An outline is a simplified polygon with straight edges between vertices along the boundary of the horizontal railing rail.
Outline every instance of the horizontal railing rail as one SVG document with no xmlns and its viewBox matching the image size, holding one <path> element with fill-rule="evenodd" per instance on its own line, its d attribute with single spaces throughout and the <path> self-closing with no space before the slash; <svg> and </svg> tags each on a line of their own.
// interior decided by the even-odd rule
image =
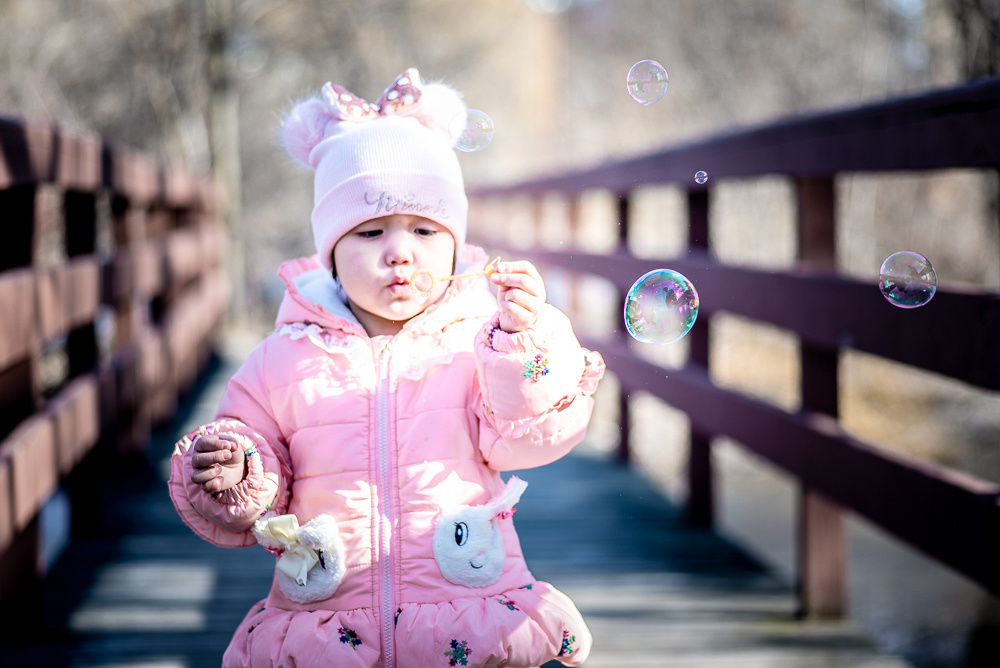
<svg viewBox="0 0 1000 668">
<path fill-rule="evenodd" d="M 92 134 L 68 132 L 50 123 L 0 116 L 0 207 L 5 237 L 0 249 L 0 599 L 8 597 L 47 568 L 55 557 L 46 546 L 66 542 L 72 529 L 41 520 L 58 497 L 70 500 L 73 530 L 84 527 L 98 493 L 92 488 L 97 458 L 107 464 L 144 448 L 152 425 L 170 416 L 179 394 L 189 387 L 209 357 L 215 332 L 225 309 L 227 287 L 221 264 L 226 235 L 215 205 L 213 181 L 159 165 L 149 156 L 122 148 Z"/>
<path fill-rule="evenodd" d="M 689 278 L 699 291 L 700 315 L 688 334 L 689 356 L 683 367 L 669 370 L 643 356 L 621 325 L 607 335 L 582 335 L 583 343 L 602 352 L 621 387 L 621 459 L 628 459 L 630 395 L 641 390 L 686 413 L 691 425 L 686 512 L 692 522 L 709 525 L 714 521 L 711 440 L 723 434 L 784 470 L 799 483 L 798 574 L 803 614 L 832 617 L 845 613 L 845 557 L 842 509 L 849 509 L 997 594 L 1000 588 L 1000 485 L 868 444 L 845 432 L 839 423 L 838 362 L 843 350 L 856 350 L 961 381 L 989 392 L 1000 390 L 1000 292 L 941 285 L 930 304 L 909 311 L 889 306 L 876 286 L 836 271 L 835 178 L 844 173 L 976 169 L 995 175 L 1000 162 L 1000 78 L 866 106 L 800 116 L 757 127 L 741 129 L 634 157 L 514 184 L 472 188 L 473 237 L 494 251 L 516 254 L 567 275 L 605 279 L 618 294 L 619 309 L 632 282 L 649 270 L 668 266 Z M 708 212 L 714 187 L 723 182 L 769 176 L 787 177 L 792 185 L 799 243 L 792 267 L 762 269 L 723 263 L 711 250 Z M 724 312 L 790 332 L 798 338 L 801 407 L 792 412 L 713 382 L 710 375 L 709 340 L 713 317 Z M 582 251 L 577 237 L 565 239 L 559 250 L 510 244 L 497 223 L 475 226 L 477 220 L 497 221 L 516 198 L 537 202 L 556 195 L 569 203 L 569 236 L 578 236 L 581 199 L 595 189 L 617 197 L 618 246 L 605 253 Z M 670 185 L 687 192 L 687 249 L 672 258 L 638 257 L 629 250 L 633 194 L 646 185 Z M 693 170 L 710 164 L 711 184 L 697 184 Z M 540 225 L 542 206 L 535 206 L 534 225 Z"/>
<path fill-rule="evenodd" d="M 723 179 L 761 176 L 771 174 L 802 177 L 830 176 L 843 172 L 883 172 L 903 170 L 929 170 L 962 167 L 991 169 L 1000 165 L 1000 80 L 988 79 L 960 87 L 853 108 L 796 116 L 770 124 L 733 130 L 628 159 L 612 160 L 597 166 L 504 185 L 476 187 L 477 196 L 510 194 L 575 193 L 596 189 L 626 194 L 645 184 L 677 184 L 687 188 L 692 185 L 692 166 L 711 160 L 711 184 Z M 707 184 L 694 190 L 710 188 Z"/>
</svg>

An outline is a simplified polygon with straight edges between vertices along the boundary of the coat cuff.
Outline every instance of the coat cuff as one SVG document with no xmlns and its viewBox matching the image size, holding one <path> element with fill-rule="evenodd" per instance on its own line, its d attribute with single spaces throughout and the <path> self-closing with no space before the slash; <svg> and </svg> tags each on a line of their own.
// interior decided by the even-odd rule
<svg viewBox="0 0 1000 668">
<path fill-rule="evenodd" d="M 521 332 L 509 333 L 499 329 L 499 312 L 486 324 L 476 342 L 477 363 L 484 404 L 497 420 L 519 422 L 518 431 L 529 429 L 533 419 L 544 414 L 579 394 L 578 384 L 583 374 L 586 361 L 585 353 L 574 336 L 568 318 L 553 306 L 545 305 L 535 324 Z"/>
<path fill-rule="evenodd" d="M 255 544 L 255 540 L 249 530 L 255 521 L 268 509 L 274 507 L 284 512 L 288 501 L 288 489 L 281 481 L 287 478 L 284 464 L 267 446 L 263 438 L 236 420 L 218 420 L 180 439 L 175 448 L 171 464 L 171 495 L 181 517 L 197 533 L 214 544 L 226 546 L 242 546 Z M 216 494 L 206 493 L 201 486 L 191 481 L 191 475 L 194 471 L 191 461 L 191 448 L 204 434 L 224 434 L 232 438 L 243 448 L 248 468 L 247 476 L 237 486 Z"/>
</svg>

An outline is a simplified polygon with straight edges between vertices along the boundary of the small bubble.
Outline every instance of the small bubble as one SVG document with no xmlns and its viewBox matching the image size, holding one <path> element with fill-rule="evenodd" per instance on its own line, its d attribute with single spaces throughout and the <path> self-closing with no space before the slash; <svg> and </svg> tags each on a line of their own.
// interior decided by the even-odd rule
<svg viewBox="0 0 1000 668">
<path fill-rule="evenodd" d="M 485 113 L 475 109 L 468 109 L 464 117 L 460 114 L 455 117 L 451 123 L 454 135 L 458 135 L 455 147 L 464 152 L 475 152 L 483 149 L 491 142 L 494 132 L 494 128 L 491 118 Z"/>
<path fill-rule="evenodd" d="M 892 304 L 900 308 L 911 309 L 926 305 L 935 294 L 937 285 L 936 274 L 931 264 L 923 255 L 910 251 L 902 251 L 891 254 L 883 263 L 880 270 L 879 288 L 885 298 Z"/>
<path fill-rule="evenodd" d="M 669 344 L 681 339 L 690 330 L 698 315 L 699 297 L 692 283 L 684 275 L 669 269 L 656 269 L 640 277 L 630 289 L 625 300 L 624 321 L 629 334 L 640 342 L 658 344 Z"/>
<path fill-rule="evenodd" d="M 707 172 L 703 171 L 698 171 L 695 175 L 695 181 L 699 184 L 703 184 L 707 182 L 708 176 Z"/>
<path fill-rule="evenodd" d="M 644 105 L 649 105 L 658 102 L 664 95 L 668 86 L 668 76 L 662 65 L 652 60 L 643 60 L 634 64 L 629 71 L 627 78 L 627 89 L 630 96 L 636 101 Z"/>
</svg>

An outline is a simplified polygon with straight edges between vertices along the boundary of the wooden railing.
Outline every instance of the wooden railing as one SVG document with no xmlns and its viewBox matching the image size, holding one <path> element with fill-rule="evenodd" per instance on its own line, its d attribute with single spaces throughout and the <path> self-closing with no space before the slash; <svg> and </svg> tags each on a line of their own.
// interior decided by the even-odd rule
<svg viewBox="0 0 1000 668">
<path fill-rule="evenodd" d="M 647 271 L 667 266 L 692 280 L 700 296 L 700 314 L 689 335 L 688 361 L 670 372 L 639 353 L 621 323 L 612 336 L 581 337 L 586 345 L 601 351 L 620 384 L 621 457 L 628 459 L 630 395 L 642 390 L 687 413 L 691 427 L 685 516 L 695 524 L 713 524 L 712 438 L 723 434 L 792 475 L 799 485 L 798 574 L 802 613 L 813 616 L 839 616 L 845 611 L 845 557 L 842 509 L 853 511 L 996 594 L 1000 594 L 1000 486 L 963 473 L 914 460 L 849 436 L 838 421 L 838 361 L 842 350 L 853 349 L 949 377 L 988 391 L 1000 390 L 1000 293 L 940 286 L 930 305 L 909 311 L 891 307 L 871 281 L 861 281 L 836 271 L 835 179 L 840 174 L 973 168 L 995 175 L 1000 162 L 1000 81 L 996 79 L 853 109 L 792 118 L 582 170 L 506 186 L 473 188 L 471 221 L 488 221 L 471 234 L 494 252 L 515 252 L 564 275 L 604 278 L 619 293 L 618 313 L 631 284 Z M 709 209 L 716 184 L 775 175 L 789 179 L 797 210 L 797 260 L 790 269 L 761 269 L 721 263 L 710 248 Z M 714 383 L 709 376 L 709 338 L 714 316 L 725 312 L 791 332 L 798 338 L 801 409 L 791 412 Z M 651 184 L 671 186 L 687 194 L 687 250 L 669 258 L 642 259 L 629 251 L 631 202 L 637 188 Z M 526 199 L 538 209 L 551 197 L 562 198 L 569 212 L 569 234 L 559 249 L 525 248 L 500 235 L 510 203 Z M 617 198 L 618 246 L 606 253 L 579 251 L 579 204 L 590 191 L 606 191 Z M 710 169 L 710 182 L 699 185 L 693 177 L 697 169 Z"/>
<path fill-rule="evenodd" d="M 42 543 L 64 542 L 68 528 L 69 523 L 49 522 L 57 529 L 41 529 L 49 502 L 68 498 L 75 526 L 82 526 L 100 493 L 92 462 L 112 463 L 144 448 L 153 425 L 171 415 L 180 392 L 188 388 L 210 356 L 213 339 L 225 306 L 227 288 L 221 266 L 225 232 L 216 213 L 214 185 L 182 171 L 162 169 L 148 156 L 116 147 L 93 135 L 65 132 L 50 124 L 0 116 L 0 216 L 5 234 L 0 249 L 0 600 L 44 570 L 52 558 Z"/>
</svg>

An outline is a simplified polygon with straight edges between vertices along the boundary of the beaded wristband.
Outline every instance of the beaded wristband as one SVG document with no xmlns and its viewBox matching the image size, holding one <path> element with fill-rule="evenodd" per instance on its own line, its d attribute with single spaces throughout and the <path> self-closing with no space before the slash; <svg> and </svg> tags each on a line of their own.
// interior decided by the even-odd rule
<svg viewBox="0 0 1000 668">
<path fill-rule="evenodd" d="M 494 337 L 497 331 L 501 331 L 499 325 L 492 325 L 492 326 L 486 335 L 486 340 L 491 349 L 495 350 L 493 343 Z"/>
<path fill-rule="evenodd" d="M 248 449 L 244 451 L 245 455 L 245 468 L 249 466 L 247 460 L 253 456 L 259 456 L 259 452 L 255 445 L 251 444 Z M 232 489 L 232 488 L 212 493 L 211 496 L 217 500 Z M 244 475 L 244 479 L 239 482 L 245 481 L 248 474 L 248 470 Z"/>
</svg>

